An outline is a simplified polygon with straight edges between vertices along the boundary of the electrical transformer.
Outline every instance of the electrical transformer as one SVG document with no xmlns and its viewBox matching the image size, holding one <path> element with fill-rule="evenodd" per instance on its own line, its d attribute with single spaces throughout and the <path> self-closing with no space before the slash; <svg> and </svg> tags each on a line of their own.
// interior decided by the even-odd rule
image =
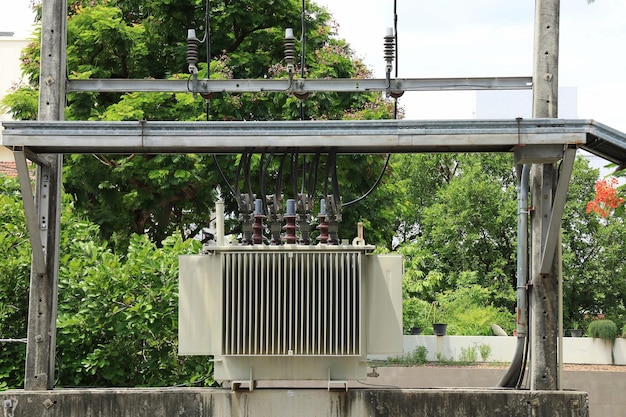
<svg viewBox="0 0 626 417">
<path fill-rule="evenodd" d="M 235 384 L 248 383 L 251 390 L 257 380 L 319 380 L 338 381 L 366 378 L 368 354 L 402 354 L 402 259 L 400 255 L 373 254 L 374 247 L 366 245 L 253 245 L 248 246 L 213 246 L 206 254 L 181 256 L 179 283 L 179 355 L 212 355 L 214 362 L 214 376 L 217 381 L 229 381 Z"/>
</svg>

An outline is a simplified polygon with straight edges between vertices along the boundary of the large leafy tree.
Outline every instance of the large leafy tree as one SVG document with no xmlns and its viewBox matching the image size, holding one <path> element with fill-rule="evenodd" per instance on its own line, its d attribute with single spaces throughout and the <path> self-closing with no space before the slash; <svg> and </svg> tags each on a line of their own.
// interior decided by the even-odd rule
<svg viewBox="0 0 626 417">
<path fill-rule="evenodd" d="M 297 0 L 214 2 L 172 0 L 166 3 L 148 0 L 140 1 L 70 1 L 68 27 L 68 72 L 74 78 L 186 78 L 186 34 L 188 28 L 196 28 L 199 34 L 206 33 L 206 22 L 210 21 L 210 50 L 201 47 L 200 60 L 206 61 L 209 52 L 210 64 L 200 63 L 201 77 L 207 77 L 209 65 L 211 78 L 274 78 L 288 76 L 283 61 L 283 42 L 285 25 L 295 27 L 296 37 L 300 37 L 301 3 Z M 65 189 L 75 196 L 77 207 L 97 223 L 104 238 L 114 240 L 117 248 L 128 245 L 130 233 L 146 233 L 157 244 L 173 233 L 180 233 L 185 238 L 198 236 L 206 229 L 219 184 L 231 211 L 236 212 L 236 206 L 210 155 L 71 155 L 66 158 Z M 288 120 L 296 118 L 327 119 L 355 118 L 364 119 L 390 118 L 392 114 L 392 103 L 379 94 L 350 94 L 316 93 L 303 102 L 295 97 L 278 93 L 244 94 L 221 94 L 206 102 L 189 94 L 145 93 L 112 94 L 108 93 L 70 93 L 66 116 L 67 120 Z M 336 38 L 331 17 L 325 9 L 307 1 L 306 10 L 306 44 L 297 43 L 300 54 L 305 49 L 305 73 L 308 78 L 338 77 L 343 78 L 366 77 L 370 74 L 343 40 Z M 383 166 L 383 158 L 360 156 L 352 158 L 340 158 L 338 164 L 346 199 L 356 198 L 370 188 Z M 31 82 L 6 98 L 5 103 L 17 118 L 35 118 L 39 57 L 38 45 L 35 41 L 23 54 L 23 68 Z M 366 217 L 373 224 L 389 224 L 389 214 L 380 216 L 363 202 L 348 209 L 344 216 L 344 228 L 351 238 L 356 222 Z M 234 182 L 239 159 L 233 156 L 219 158 L 220 166 L 229 181 Z M 393 227 L 374 229 L 375 243 L 390 245 Z M 268 167 L 267 180 L 274 180 L 278 170 L 275 163 Z M 323 156 L 318 169 L 324 173 L 326 160 Z M 211 15 L 207 20 L 207 4 Z M 318 191 L 324 188 L 321 179 Z M 292 172 L 284 172 L 288 179 Z"/>
<path fill-rule="evenodd" d="M 595 186 L 598 182 L 602 183 L 606 180 L 598 180 L 598 170 L 590 168 L 587 160 L 579 158 L 576 163 L 564 216 L 563 229 L 564 289 L 564 315 L 568 324 L 579 323 L 584 329 L 589 321 L 599 316 L 605 316 L 615 321 L 621 326 L 626 320 L 626 306 L 623 301 L 626 296 L 626 262 L 623 256 L 623 243 L 626 239 L 626 216 L 622 205 L 604 217 L 588 209 L 589 203 L 596 200 Z"/>
</svg>

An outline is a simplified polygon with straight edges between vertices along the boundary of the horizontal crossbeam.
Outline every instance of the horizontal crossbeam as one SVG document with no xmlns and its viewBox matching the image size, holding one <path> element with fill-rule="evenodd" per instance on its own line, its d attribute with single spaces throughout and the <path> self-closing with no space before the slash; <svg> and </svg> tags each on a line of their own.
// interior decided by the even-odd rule
<svg viewBox="0 0 626 417">
<path fill-rule="evenodd" d="M 198 80 L 196 92 L 202 94 L 229 92 L 234 93 L 283 92 L 307 93 L 320 92 L 349 92 L 392 91 L 396 92 L 413 91 L 491 90 L 516 90 L 532 88 L 532 77 L 480 77 L 475 78 L 429 78 L 407 79 L 393 79 L 389 81 L 385 79 L 295 79 L 291 81 L 287 79 L 250 79 Z M 191 92 L 193 83 L 191 79 L 187 80 L 127 79 L 75 79 L 67 81 L 67 91 L 84 92 Z"/>
<path fill-rule="evenodd" d="M 11 148 L 22 147 L 36 153 L 201 153 L 228 154 L 244 152 L 313 152 L 333 150 L 339 153 L 466 152 L 509 152 L 520 146 L 535 145 L 584 145 L 594 121 L 550 119 L 506 120 L 448 120 L 426 121 L 401 120 L 362 121 L 235 122 L 4 122 L 3 144 Z"/>
</svg>

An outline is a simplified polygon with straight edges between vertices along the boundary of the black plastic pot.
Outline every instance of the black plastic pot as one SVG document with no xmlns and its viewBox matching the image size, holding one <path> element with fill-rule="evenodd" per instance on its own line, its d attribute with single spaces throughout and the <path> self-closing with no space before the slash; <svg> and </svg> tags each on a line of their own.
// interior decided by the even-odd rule
<svg viewBox="0 0 626 417">
<path fill-rule="evenodd" d="M 435 335 L 438 336 L 444 336 L 446 335 L 447 325 L 448 324 L 442 323 L 433 323 L 433 330 Z"/>
<path fill-rule="evenodd" d="M 580 329 L 570 329 L 570 336 L 573 337 L 581 337 L 582 335 L 582 330 Z"/>
</svg>

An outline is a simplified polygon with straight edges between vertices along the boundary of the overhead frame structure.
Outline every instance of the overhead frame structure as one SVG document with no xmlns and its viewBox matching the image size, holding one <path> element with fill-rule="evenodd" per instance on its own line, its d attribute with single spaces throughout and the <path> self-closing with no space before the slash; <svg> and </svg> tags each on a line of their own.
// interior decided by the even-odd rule
<svg viewBox="0 0 626 417">
<path fill-rule="evenodd" d="M 43 153 L 201 153 L 224 154 L 273 151 L 278 152 L 314 152 L 331 149 L 338 153 L 462 152 L 512 152 L 526 147 L 575 145 L 620 165 L 626 164 L 626 135 L 592 120 L 544 119 L 511 119 L 507 120 L 443 120 L 321 121 L 293 122 L 42 122 L 25 121 L 17 122 L 4 122 L 4 145 L 14 150 L 26 152 L 26 156 L 37 161 L 37 155 Z M 546 148 L 536 148 L 539 154 Z"/>
</svg>

